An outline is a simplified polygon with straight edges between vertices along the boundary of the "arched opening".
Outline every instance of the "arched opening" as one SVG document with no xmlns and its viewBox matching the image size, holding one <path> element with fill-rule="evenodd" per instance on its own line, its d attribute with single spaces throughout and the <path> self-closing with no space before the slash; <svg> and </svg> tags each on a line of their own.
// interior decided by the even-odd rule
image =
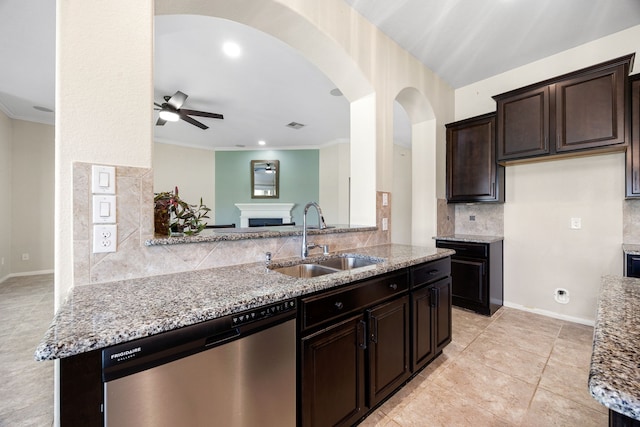
<svg viewBox="0 0 640 427">
<path fill-rule="evenodd" d="M 415 245 L 432 247 L 435 245 L 433 238 L 437 233 L 437 204 L 436 179 L 437 173 L 436 166 L 437 150 L 436 152 L 437 130 L 435 116 L 431 105 L 424 95 L 414 88 L 405 88 L 399 92 L 395 99 L 407 114 L 411 125 L 411 216 L 410 220 L 411 226 L 411 241 L 406 243 Z M 405 221 L 409 220 L 405 212 Z M 397 220 L 393 216 L 394 226 Z M 408 208 L 405 203 L 404 209 Z"/>
<path fill-rule="evenodd" d="M 165 0 L 159 0 L 155 2 L 156 15 L 193 14 L 222 18 L 241 23 L 276 37 L 296 50 L 330 79 L 350 103 L 350 163 L 351 169 L 349 223 L 360 225 L 375 225 L 375 184 L 376 180 L 375 159 L 375 98 L 372 86 L 343 48 L 294 11 L 271 0 L 260 2 L 241 1 L 227 2 L 222 0 L 208 1 L 172 2 Z"/>
</svg>

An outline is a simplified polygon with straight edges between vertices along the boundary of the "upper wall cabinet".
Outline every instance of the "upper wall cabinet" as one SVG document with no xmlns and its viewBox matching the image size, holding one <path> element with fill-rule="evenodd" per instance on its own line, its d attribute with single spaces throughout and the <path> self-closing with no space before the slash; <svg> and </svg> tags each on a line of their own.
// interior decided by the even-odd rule
<svg viewBox="0 0 640 427">
<path fill-rule="evenodd" d="M 504 202 L 504 167 L 497 165 L 495 151 L 495 112 L 445 125 L 446 126 L 447 152 L 447 202 Z"/>
<path fill-rule="evenodd" d="M 536 158 L 540 156 L 575 155 L 585 150 L 613 151 L 625 149 L 627 144 L 626 131 L 626 94 L 627 78 L 634 55 L 632 54 L 552 79 L 499 95 L 493 97 L 497 103 L 497 161 L 502 162 Z"/>
<path fill-rule="evenodd" d="M 640 179 L 639 175 L 640 171 L 640 74 L 630 77 L 631 89 L 631 128 L 630 145 L 626 157 L 626 198 L 640 198 Z"/>
</svg>

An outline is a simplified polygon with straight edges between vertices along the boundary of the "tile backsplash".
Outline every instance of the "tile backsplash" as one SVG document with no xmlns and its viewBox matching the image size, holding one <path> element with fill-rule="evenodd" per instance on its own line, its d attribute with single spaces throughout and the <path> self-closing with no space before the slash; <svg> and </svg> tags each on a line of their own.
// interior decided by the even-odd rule
<svg viewBox="0 0 640 427">
<path fill-rule="evenodd" d="M 156 246 L 146 247 L 143 242 L 153 236 L 153 177 L 151 169 L 116 166 L 116 193 L 118 237 L 117 252 L 92 254 L 91 191 L 91 164 L 75 162 L 73 173 L 74 188 L 73 199 L 74 219 L 73 223 L 74 285 L 82 285 L 165 274 L 193 270 L 263 261 L 265 252 L 272 252 L 274 259 L 299 256 L 300 236 L 232 241 Z M 344 250 L 376 245 L 390 242 L 390 232 L 374 231 L 330 234 L 330 251 Z M 381 207 L 381 193 L 377 193 L 378 222 L 382 214 L 390 215 L 390 207 Z"/>
<path fill-rule="evenodd" d="M 490 236 L 504 236 L 504 204 L 499 204 L 480 203 L 476 204 L 455 204 L 455 234 L 477 235 Z"/>
</svg>

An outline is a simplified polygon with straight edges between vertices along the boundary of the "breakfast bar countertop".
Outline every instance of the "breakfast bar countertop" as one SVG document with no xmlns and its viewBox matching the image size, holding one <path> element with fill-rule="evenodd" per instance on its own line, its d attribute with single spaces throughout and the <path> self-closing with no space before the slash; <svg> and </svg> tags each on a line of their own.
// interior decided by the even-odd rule
<svg viewBox="0 0 640 427">
<path fill-rule="evenodd" d="M 589 389 L 592 396 L 609 409 L 640 421 L 640 345 L 640 279 L 615 276 L 604 276 L 598 303 L 594 333 L 592 357 L 589 378 Z"/>
<path fill-rule="evenodd" d="M 503 240 L 505 239 L 501 236 L 479 235 L 456 234 L 451 235 L 440 235 L 433 238 L 437 240 L 457 242 L 476 243 L 491 243 Z"/>
<path fill-rule="evenodd" d="M 58 311 L 35 352 L 35 360 L 49 360 L 67 357 L 187 326 L 269 304 L 327 289 L 422 263 L 447 257 L 453 254 L 454 250 L 391 244 L 346 250 L 330 255 L 351 254 L 357 257 L 370 257 L 381 258 L 382 262 L 372 265 L 311 278 L 296 278 L 268 269 L 263 262 L 238 265 L 80 286 L 72 288 Z M 301 262 L 301 258 L 273 259 L 273 266 L 289 265 Z M 320 256 L 309 258 L 306 262 L 324 258 Z"/>
</svg>

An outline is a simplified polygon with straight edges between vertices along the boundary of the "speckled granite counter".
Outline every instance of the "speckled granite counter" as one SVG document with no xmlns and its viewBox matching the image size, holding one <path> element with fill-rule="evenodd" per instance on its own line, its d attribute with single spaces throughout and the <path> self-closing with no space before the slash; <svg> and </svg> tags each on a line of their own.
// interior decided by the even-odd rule
<svg viewBox="0 0 640 427">
<path fill-rule="evenodd" d="M 74 355 L 194 324 L 215 318 L 321 290 L 451 255 L 455 252 L 451 250 L 398 245 L 382 245 L 343 252 L 382 258 L 384 262 L 370 266 L 307 279 L 298 279 L 267 269 L 264 263 L 255 263 L 99 284 L 74 287 L 56 314 L 51 325 L 35 352 L 35 360 L 50 360 Z M 292 264 L 300 259 L 274 260 L 277 265 Z M 312 257 L 309 261 L 323 257 Z"/>
<path fill-rule="evenodd" d="M 473 235 L 453 234 L 455 235 L 441 236 L 437 236 L 433 238 L 437 240 L 450 241 L 467 242 L 476 243 L 492 243 L 498 241 L 504 240 L 503 236 L 491 236 L 477 235 Z"/>
<path fill-rule="evenodd" d="M 627 255 L 640 255 L 640 245 L 636 244 L 624 244 L 622 245 L 623 249 L 623 252 Z"/>
<path fill-rule="evenodd" d="M 640 279 L 614 276 L 604 276 L 597 310 L 589 382 L 590 393 L 597 400 L 610 409 L 634 419 L 640 420 L 640 345 Z"/>
<path fill-rule="evenodd" d="M 168 237 L 160 236 L 145 241 L 145 246 L 170 245 L 192 243 L 224 241 L 231 241 L 249 239 L 280 237 L 295 236 L 302 235 L 302 226 L 272 226 L 268 227 L 230 228 L 222 228 L 206 229 L 197 235 L 187 236 L 176 236 Z M 328 228 L 319 230 L 307 227 L 307 231 L 308 235 L 315 235 L 356 232 L 369 231 L 376 231 L 376 226 L 336 225 L 331 224 Z"/>
</svg>

